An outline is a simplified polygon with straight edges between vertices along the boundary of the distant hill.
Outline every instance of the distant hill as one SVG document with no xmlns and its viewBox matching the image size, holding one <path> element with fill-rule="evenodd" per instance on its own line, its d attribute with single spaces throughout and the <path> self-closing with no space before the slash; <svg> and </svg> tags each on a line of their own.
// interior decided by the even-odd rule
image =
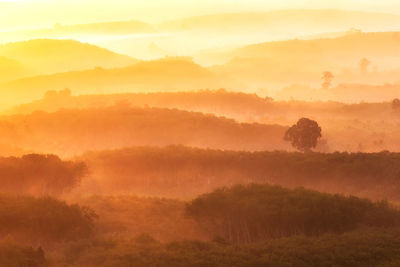
<svg viewBox="0 0 400 267">
<path fill-rule="evenodd" d="M 316 86 L 320 86 L 322 73 L 326 71 L 332 72 L 335 77 L 333 83 L 351 82 L 356 83 L 380 83 L 397 81 L 400 70 L 400 61 L 393 59 L 400 58 L 400 32 L 379 32 L 373 33 L 352 32 L 340 37 L 306 40 L 299 39 L 284 41 L 268 42 L 246 46 L 224 54 L 228 63 L 210 68 L 215 72 L 233 77 L 239 77 L 241 81 L 248 81 L 249 86 L 256 87 L 267 87 L 272 84 L 279 84 L 279 86 L 290 83 L 311 83 Z M 367 58 L 370 63 L 363 73 L 360 68 L 360 63 L 363 58 Z M 224 57 L 221 53 L 218 58 Z"/>
<path fill-rule="evenodd" d="M 244 32 L 250 29 L 258 31 L 274 33 L 275 34 L 279 31 L 293 33 L 297 32 L 297 36 L 302 35 L 331 32 L 346 31 L 353 28 L 368 31 L 382 31 L 395 30 L 400 21 L 400 16 L 394 14 L 353 11 L 334 9 L 290 9 L 286 10 L 278 10 L 266 12 L 248 12 L 226 13 L 209 14 L 167 21 L 159 23 L 148 23 L 136 20 L 118 21 L 110 21 L 82 24 L 69 25 L 55 24 L 53 28 L 47 28 L 31 30 L 22 30 L 2 33 L 0 40 L 16 38 L 24 36 L 30 38 L 53 37 L 77 34 L 94 35 L 119 35 L 124 34 L 196 30 L 221 31 L 226 33 L 231 32 Z"/>
<path fill-rule="evenodd" d="M 214 50 L 239 47 L 245 45 L 275 40 L 285 40 L 297 38 L 308 39 L 312 36 L 337 36 L 338 33 L 361 30 L 366 32 L 389 31 L 399 30 L 400 16 L 391 14 L 327 9 L 305 9 L 301 10 L 281 10 L 266 12 L 253 12 L 221 13 L 198 16 L 151 24 L 135 20 L 103 22 L 73 25 L 66 25 L 56 24 L 53 28 L 45 29 L 17 31 L 0 34 L 0 42 L 6 42 L 42 38 L 67 38 L 81 40 L 141 59 L 156 59 L 160 54 L 172 56 L 177 55 L 196 56 L 196 62 L 200 62 L 205 65 L 219 64 L 226 62 L 216 56 L 199 53 L 204 50 Z M 157 43 L 157 49 L 148 48 L 153 42 Z"/>
<path fill-rule="evenodd" d="M 96 67 L 102 67 L 106 68 L 127 66 L 137 63 L 138 61 L 127 56 L 117 54 L 108 50 L 92 45 L 78 42 L 73 40 L 37 39 L 21 42 L 17 42 L 0 45 L 0 55 L 20 62 L 28 67 L 32 68 L 39 73 L 53 73 L 89 69 Z"/>
<path fill-rule="evenodd" d="M 111 34 L 109 35 L 118 34 L 127 34 L 145 32 L 150 32 L 154 31 L 153 26 L 147 23 L 142 22 L 137 20 L 130 20 L 128 21 L 123 21 L 103 22 L 83 24 L 69 25 L 56 24 L 53 29 L 48 29 L 38 30 L 37 33 L 40 34 L 66 35 L 71 34 L 87 34 L 91 35 L 102 34 Z"/>
<path fill-rule="evenodd" d="M 372 57 L 370 58 L 381 57 L 396 57 L 400 56 L 400 52 L 397 48 L 400 43 L 400 32 L 349 32 L 348 34 L 334 38 L 326 38 L 306 40 L 294 40 L 269 42 L 251 45 L 238 49 L 232 53 L 235 57 L 256 58 L 296 59 L 308 58 L 310 60 L 331 60 L 349 62 L 349 56 L 353 58 Z M 343 58 L 337 58 L 337 56 L 347 56 Z"/>
<path fill-rule="evenodd" d="M 287 86 L 279 90 L 275 96 L 278 100 L 296 99 L 302 101 L 336 101 L 345 103 L 382 102 L 391 102 L 394 98 L 399 98 L 400 84 L 399 82 L 393 83 L 383 83 L 373 84 L 375 83 L 341 83 L 330 88 L 328 90 L 315 88 L 307 86 L 303 86 L 298 84 Z M 400 69 L 399 72 L 389 72 L 393 77 L 400 73 Z M 373 77 L 376 75 L 372 74 L 370 75 Z"/>
<path fill-rule="evenodd" d="M 137 20 L 117 21 L 110 21 L 82 24 L 67 25 L 55 24 L 53 28 L 47 28 L 31 30 L 22 30 L 3 33 L 0 39 L 5 39 L 20 36 L 27 36 L 30 38 L 37 38 L 41 36 L 54 36 L 74 34 L 106 34 L 104 35 L 160 32 L 169 31 L 205 30 L 231 32 L 242 32 L 250 29 L 267 31 L 288 31 L 292 33 L 298 32 L 300 34 L 345 31 L 352 29 L 359 29 L 367 31 L 383 31 L 394 30 L 400 22 L 400 16 L 395 14 L 371 12 L 354 11 L 335 9 L 288 9 L 265 12 L 245 12 L 208 14 L 161 22 L 152 24 Z"/>
<path fill-rule="evenodd" d="M 327 32 L 345 30 L 352 28 L 357 28 L 368 31 L 385 30 L 393 30 L 400 22 L 400 16 L 396 15 L 381 13 L 373 13 L 354 11 L 337 10 L 333 9 L 319 10 L 304 9 L 296 10 L 280 10 L 268 12 L 249 12 L 206 15 L 175 20 L 166 22 L 159 25 L 160 29 L 177 30 L 188 30 L 199 29 L 233 31 L 246 30 L 250 27 L 258 30 L 262 27 L 265 31 L 282 30 L 286 29 L 292 32 Z"/>
<path fill-rule="evenodd" d="M 53 28 L 48 28 L 24 30 L 11 31 L 2 33 L 0 37 L 0 40 L 4 41 L 11 40 L 27 39 L 48 38 L 57 38 L 61 37 L 64 38 L 67 36 L 73 38 L 74 35 L 118 35 L 138 33 L 155 32 L 154 26 L 144 22 L 136 20 L 130 20 L 128 21 L 115 21 L 80 24 L 67 25 L 55 24 Z"/>
<path fill-rule="evenodd" d="M 12 103 L 21 103 L 41 98 L 46 91 L 53 90 L 60 90 L 67 87 L 79 94 L 131 92 L 173 91 L 191 90 L 205 88 L 217 88 L 221 87 L 222 83 L 213 73 L 185 58 L 167 58 L 159 60 L 142 62 L 135 65 L 123 68 L 106 69 L 102 68 L 97 68 L 89 70 L 61 73 L 50 75 L 44 75 L 17 80 L 7 83 L 0 84 L 4 97 L 9 97 L 7 101 L 3 100 L 5 105 Z"/>
<path fill-rule="evenodd" d="M 168 92 L 134 93 L 106 94 L 76 95 L 66 95 L 64 90 L 60 91 L 49 91 L 40 99 L 14 107 L 6 112 L 9 114 L 25 114 L 40 110 L 48 112 L 54 112 L 60 109 L 90 108 L 107 107 L 121 105 L 141 107 L 175 108 L 185 110 L 216 114 L 229 117 L 237 117 L 240 115 L 241 120 L 247 116 L 259 116 L 267 114 L 275 104 L 270 98 L 263 99 L 255 94 L 248 94 L 240 92 L 229 92 L 222 88 L 217 90 L 206 90 L 190 91 Z"/>
<path fill-rule="evenodd" d="M 0 143 L 15 145 L 27 151 L 59 154 L 60 156 L 79 154 L 91 150 L 112 149 L 130 146 L 147 146 L 184 145 L 207 148 L 242 150 L 269 150 L 290 148 L 289 144 L 283 141 L 283 135 L 287 128 L 286 126 L 251 123 L 240 123 L 232 119 L 199 113 L 183 111 L 174 109 L 140 108 L 132 108 L 123 105 L 105 108 L 79 109 L 61 110 L 53 113 L 37 112 L 28 115 L 0 116 Z"/>
<path fill-rule="evenodd" d="M 7 112 L 9 114 L 26 114 L 38 111 L 54 112 L 63 109 L 110 107 L 117 105 L 124 105 L 134 107 L 150 107 L 178 109 L 197 112 L 210 113 L 220 116 L 231 117 L 241 121 L 248 121 L 261 120 L 266 117 L 272 118 L 276 117 L 283 121 L 292 121 L 297 119 L 299 115 L 321 119 L 326 118 L 344 119 L 353 120 L 367 117 L 371 120 L 379 121 L 390 116 L 393 111 L 390 102 L 349 104 L 337 102 L 332 102 L 280 101 L 275 101 L 270 98 L 263 98 L 255 94 L 249 94 L 241 92 L 231 92 L 224 89 L 217 90 L 204 90 L 185 92 L 163 92 L 83 95 L 66 95 L 64 91 L 49 91 L 42 99 L 17 106 Z M 343 85 L 332 90 L 342 94 L 346 88 L 352 90 L 352 86 L 354 86 L 355 94 L 359 94 L 363 91 L 368 91 L 368 87 L 376 88 L 372 86 L 360 85 L 358 89 L 354 85 Z M 400 88 L 393 85 L 392 91 Z M 377 86 L 376 91 L 385 89 Z"/>
<path fill-rule="evenodd" d="M 27 76 L 37 74 L 34 70 L 29 68 L 23 64 L 15 60 L 0 56 L 0 82 L 8 81 L 16 79 Z"/>
<path fill-rule="evenodd" d="M 240 92 L 231 92 L 221 89 L 219 90 L 204 90 L 188 92 L 165 92 L 143 93 L 108 94 L 71 96 L 64 91 L 49 91 L 42 99 L 18 106 L 6 111 L 5 114 L 27 114 L 37 111 L 55 112 L 61 109 L 85 109 L 119 107 L 129 108 L 134 107 L 149 107 L 175 109 L 197 112 L 232 118 L 240 122 L 287 125 L 293 125 L 300 117 L 306 117 L 317 121 L 322 128 L 323 137 L 315 151 L 331 152 L 336 151 L 369 152 L 378 152 L 383 150 L 400 151 L 400 136 L 393 133 L 400 131 L 400 111 L 392 106 L 392 100 L 383 102 L 345 103 L 329 101 L 277 101 L 270 98 L 262 98 L 255 94 L 248 94 Z M 371 100 L 378 95 L 395 96 L 400 87 L 395 85 L 376 86 L 360 85 L 342 85 L 329 90 L 319 90 L 307 91 L 301 87 L 299 88 L 293 87 L 290 92 L 294 93 L 300 91 L 304 94 L 318 95 L 321 91 L 333 98 L 343 95 L 356 99 L 366 97 Z"/>
</svg>

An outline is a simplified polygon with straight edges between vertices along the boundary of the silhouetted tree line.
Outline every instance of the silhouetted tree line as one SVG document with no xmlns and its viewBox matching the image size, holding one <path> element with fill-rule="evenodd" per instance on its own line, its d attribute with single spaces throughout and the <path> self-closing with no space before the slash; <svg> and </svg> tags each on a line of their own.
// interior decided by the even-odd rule
<svg viewBox="0 0 400 267">
<path fill-rule="evenodd" d="M 111 94 L 103 95 L 89 95 L 69 96 L 65 94 L 65 90 L 58 92 L 53 90 L 46 92 L 43 99 L 24 104 L 14 108 L 14 111 L 18 113 L 30 113 L 36 110 L 41 110 L 49 112 L 53 112 L 65 108 L 71 109 L 82 108 L 88 108 L 114 106 L 130 106 L 143 107 L 148 106 L 152 107 L 173 108 L 202 111 L 209 113 L 221 114 L 222 113 L 239 113 L 239 111 L 247 115 L 260 115 L 274 107 L 274 104 L 271 98 L 262 98 L 254 94 L 248 94 L 240 92 L 230 92 L 224 89 L 217 90 L 203 90 L 187 92 L 166 92 L 144 93 Z"/>
<path fill-rule="evenodd" d="M 82 178 L 87 172 L 87 167 L 83 162 L 63 161 L 58 156 L 52 155 L 29 154 L 21 157 L 6 157 L 0 158 L 0 192 L 15 193 L 45 194 L 48 195 L 58 195 L 69 190 L 78 185 Z"/>
<path fill-rule="evenodd" d="M 187 214 L 195 219 L 211 233 L 232 243 L 241 244 L 294 235 L 320 235 L 327 232 L 340 233 L 353 230 L 362 225 L 372 227 L 387 227 L 400 226 L 400 211 L 393 208 L 386 202 L 380 202 L 374 203 L 368 200 L 354 197 L 348 197 L 317 192 L 300 188 L 293 190 L 287 189 L 277 186 L 251 184 L 246 186 L 242 185 L 237 185 L 230 188 L 222 188 L 196 198 L 187 205 Z"/>
<path fill-rule="evenodd" d="M 209 192 L 218 187 L 236 184 L 259 183 L 270 183 L 290 187 L 302 186 L 326 192 L 343 193 L 376 199 L 383 199 L 398 200 L 400 195 L 399 179 L 400 175 L 400 154 L 387 152 L 377 153 L 334 153 L 330 154 L 316 153 L 264 152 L 245 152 L 214 150 L 207 150 L 177 146 L 172 146 L 164 148 L 144 147 L 88 153 L 80 159 L 85 161 L 95 177 L 102 177 L 98 184 L 108 190 L 130 191 L 134 193 L 164 196 L 175 196 L 192 197 L 202 193 Z"/>
<path fill-rule="evenodd" d="M 248 94 L 241 92 L 233 92 L 222 89 L 217 90 L 203 90 L 187 92 L 166 92 L 144 93 L 111 94 L 103 95 L 89 95 L 69 96 L 65 90 L 57 92 L 53 91 L 47 92 L 44 98 L 30 103 L 21 105 L 12 109 L 16 113 L 23 113 L 27 114 L 39 110 L 50 112 L 54 112 L 61 109 L 74 109 L 108 107 L 112 106 L 125 107 L 143 107 L 174 108 L 191 111 L 197 111 L 236 118 L 243 120 L 273 116 L 297 117 L 301 114 L 308 117 L 325 116 L 329 118 L 336 117 L 358 119 L 381 117 L 384 118 L 391 113 L 391 103 L 387 102 L 375 103 L 365 103 L 349 104 L 330 101 L 331 102 L 287 101 L 275 101 L 270 98 L 262 98 L 255 94 Z"/>
</svg>

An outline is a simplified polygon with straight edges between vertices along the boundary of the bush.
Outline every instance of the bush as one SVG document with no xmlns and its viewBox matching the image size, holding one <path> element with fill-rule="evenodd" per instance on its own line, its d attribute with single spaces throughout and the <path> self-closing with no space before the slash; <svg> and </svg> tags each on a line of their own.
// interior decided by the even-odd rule
<svg viewBox="0 0 400 267">
<path fill-rule="evenodd" d="M 95 213 L 90 209 L 76 205 L 69 205 L 64 202 L 47 197 L 41 198 L 37 198 L 25 196 L 3 196 L 0 196 L 0 237 L 11 236 L 18 240 L 27 241 L 37 243 L 43 243 L 64 241 L 73 240 L 90 237 L 94 229 L 94 220 L 96 217 Z"/>
<path fill-rule="evenodd" d="M 219 189 L 211 193 L 202 195 L 190 202 L 187 206 L 187 214 L 195 219 L 211 233 L 237 244 L 248 243 L 267 239 L 301 234 L 306 235 L 318 235 L 329 232 L 336 233 L 341 233 L 355 229 L 361 225 L 377 227 L 386 227 L 400 225 L 400 211 L 391 207 L 385 202 L 374 203 L 365 199 L 326 194 L 300 188 L 293 190 L 287 189 L 277 186 L 251 184 L 246 186 L 242 185 Z"/>
</svg>

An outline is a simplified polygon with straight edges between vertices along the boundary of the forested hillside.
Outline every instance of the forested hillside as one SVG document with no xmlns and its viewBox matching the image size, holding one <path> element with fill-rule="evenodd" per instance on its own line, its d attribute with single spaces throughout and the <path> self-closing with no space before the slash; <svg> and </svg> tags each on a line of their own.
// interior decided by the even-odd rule
<svg viewBox="0 0 400 267">
<path fill-rule="evenodd" d="M 69 156 L 80 154 L 92 150 L 113 149 L 131 146 L 146 146 L 185 145 L 212 148 L 240 150 L 245 149 L 250 150 L 281 149 L 289 146 L 282 138 L 287 127 L 274 124 L 270 125 L 254 123 L 240 123 L 232 119 L 199 113 L 172 109 L 148 108 L 136 108 L 123 105 L 103 108 L 79 109 L 60 110 L 52 113 L 38 111 L 27 115 L 16 115 L 0 117 L 0 143 L 10 144 L 31 151 Z"/>
<path fill-rule="evenodd" d="M 86 190 L 97 192 L 112 190 L 118 192 L 133 192 L 137 194 L 170 196 L 192 197 L 202 193 L 208 192 L 218 187 L 241 183 L 270 183 L 290 187 L 302 186 L 326 192 L 341 193 L 349 194 L 376 199 L 387 199 L 395 201 L 399 201 L 400 188 L 397 186 L 400 172 L 400 154 L 387 152 L 366 154 L 362 153 L 333 153 L 329 154 L 319 153 L 261 152 L 227 151 L 172 146 L 167 148 L 144 147 L 98 152 L 91 152 L 83 155 L 79 160 L 85 161 L 91 171 L 90 182 Z"/>
</svg>

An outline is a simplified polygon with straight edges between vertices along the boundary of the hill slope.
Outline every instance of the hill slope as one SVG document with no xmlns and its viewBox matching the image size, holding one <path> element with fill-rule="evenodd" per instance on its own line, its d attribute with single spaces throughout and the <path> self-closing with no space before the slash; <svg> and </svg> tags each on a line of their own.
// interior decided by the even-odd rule
<svg viewBox="0 0 400 267">
<path fill-rule="evenodd" d="M 96 183 L 85 181 L 84 189 L 90 192 L 98 192 L 112 190 L 119 192 L 162 196 L 185 197 L 189 198 L 218 188 L 235 184 L 266 183 L 281 185 L 287 187 L 296 187 L 301 186 L 325 192 L 347 194 L 376 199 L 388 199 L 394 201 L 399 201 L 400 187 L 397 182 L 400 171 L 400 153 L 333 153 L 329 154 L 319 153 L 294 153 L 278 151 L 258 151 L 252 152 L 219 150 L 191 148 L 179 146 L 171 146 L 166 148 L 144 147 L 138 147 L 86 153 L 78 159 L 86 162 L 91 173 L 91 177 Z M 267 142 L 275 140 L 268 136 Z"/>
<path fill-rule="evenodd" d="M 285 29 L 291 32 L 299 31 L 304 33 L 308 31 L 321 32 L 327 32 L 345 30 L 352 28 L 358 28 L 369 31 L 376 30 L 393 30 L 396 24 L 400 23 L 400 16 L 391 14 L 340 10 L 330 9 L 313 10 L 309 9 L 303 9 L 297 10 L 293 9 L 291 10 L 281 10 L 266 12 L 247 12 L 205 15 L 170 21 L 160 24 L 159 27 L 163 29 L 176 30 L 190 30 L 199 29 L 232 31 L 245 30 L 249 28 L 260 30 L 262 28 L 266 31 Z"/>
<path fill-rule="evenodd" d="M 10 58 L 0 56 L 0 82 L 8 81 L 16 79 L 27 76 L 36 74 L 35 71 L 15 60 L 9 59 Z"/>
<path fill-rule="evenodd" d="M 305 83 L 320 86 L 322 73 L 328 70 L 334 74 L 333 83 L 380 83 L 397 81 L 400 70 L 400 61 L 395 59 L 400 58 L 400 52 L 398 48 L 400 44 L 400 32 L 363 33 L 359 32 L 353 32 L 340 37 L 308 40 L 292 40 L 260 43 L 243 47 L 227 53 L 213 55 L 218 58 L 225 57 L 228 63 L 216 66 L 211 69 L 220 74 L 230 75 L 232 77 L 238 77 L 253 87 L 267 87 L 272 84 L 286 85 L 290 83 Z M 364 57 L 371 63 L 362 70 L 360 63 Z"/>
<path fill-rule="evenodd" d="M 46 91 L 53 90 L 60 90 L 67 87 L 79 94 L 130 92 L 173 91 L 189 90 L 213 87 L 218 88 L 221 84 L 218 79 L 213 73 L 185 58 L 168 58 L 159 60 L 142 62 L 135 65 L 123 68 L 106 69 L 98 68 L 90 70 L 70 72 L 38 76 L 18 80 L 7 83 L 0 84 L 0 89 L 5 93 L 5 97 L 9 97 L 9 101 L 4 101 L 3 105 L 10 105 L 10 103 L 21 103 L 35 99 L 41 98 Z"/>
<path fill-rule="evenodd" d="M 287 127 L 278 125 L 239 123 L 231 119 L 198 113 L 176 110 L 149 108 L 131 108 L 123 105 L 105 108 L 62 110 L 53 113 L 37 112 L 27 115 L 4 116 L 0 118 L 0 143 L 4 143 L 17 146 L 29 151 L 59 154 L 63 156 L 82 153 L 90 150 L 111 149 L 129 146 L 161 146 L 177 144 L 209 148 L 255 150 L 288 148 L 290 146 L 282 140 Z"/>
<path fill-rule="evenodd" d="M 176 109 L 203 113 L 232 118 L 240 122 L 255 122 L 267 124 L 293 125 L 300 117 L 306 117 L 317 121 L 323 132 L 323 138 L 316 150 L 326 152 L 340 151 L 365 152 L 378 152 L 383 150 L 400 151 L 400 136 L 396 134 L 400 129 L 399 121 L 400 117 L 400 111 L 389 102 L 380 102 L 349 104 L 337 102 L 275 101 L 270 98 L 262 98 L 257 95 L 228 91 L 221 89 L 216 91 L 212 90 L 205 90 L 186 92 L 167 92 L 108 94 L 69 96 L 65 90 L 57 92 L 49 91 L 42 99 L 18 106 L 6 112 L 6 114 L 27 114 L 37 111 L 55 112 L 61 109 L 81 109 L 100 108 L 116 106 L 125 107 L 150 107 Z M 387 85 L 383 87 L 353 86 L 344 86 L 332 88 L 329 92 L 336 95 L 345 95 L 357 97 L 368 95 L 382 95 L 391 93 L 395 96 L 400 87 Z M 317 95 L 319 91 L 315 90 L 312 94 Z"/>
<path fill-rule="evenodd" d="M 10 59 L 16 60 L 34 69 L 39 73 L 52 73 L 88 69 L 98 66 L 103 67 L 120 67 L 134 64 L 138 61 L 127 56 L 120 55 L 99 47 L 93 45 L 82 43 L 72 40 L 37 39 L 21 42 L 17 42 L 0 45 L 0 56 L 4 56 Z"/>
</svg>

